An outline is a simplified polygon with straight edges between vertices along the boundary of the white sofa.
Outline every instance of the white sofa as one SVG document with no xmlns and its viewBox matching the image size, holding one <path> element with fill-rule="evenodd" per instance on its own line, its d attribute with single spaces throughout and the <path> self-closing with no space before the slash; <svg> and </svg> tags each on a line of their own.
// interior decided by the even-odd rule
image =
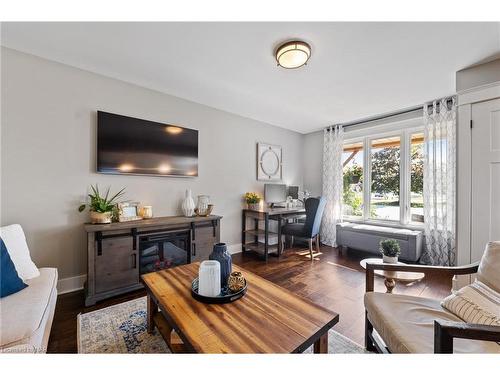
<svg viewBox="0 0 500 375">
<path fill-rule="evenodd" d="M 39 268 L 38 276 L 27 279 L 19 272 L 23 265 L 18 268 L 15 256 L 11 256 L 19 275 L 28 286 L 19 292 L 0 299 L 0 352 L 17 353 L 42 353 L 46 352 L 57 299 L 57 288 L 58 274 L 55 268 Z M 0 234 L 6 244 L 9 251 L 26 251 L 27 245 L 22 229 L 18 224 L 2 228 Z M 36 267 L 33 263 L 31 267 Z"/>
</svg>

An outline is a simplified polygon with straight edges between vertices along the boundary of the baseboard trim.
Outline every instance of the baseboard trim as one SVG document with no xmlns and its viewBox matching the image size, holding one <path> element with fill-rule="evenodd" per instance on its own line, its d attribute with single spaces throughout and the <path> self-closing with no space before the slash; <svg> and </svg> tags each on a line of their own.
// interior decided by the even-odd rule
<svg viewBox="0 0 500 375">
<path fill-rule="evenodd" d="M 230 254 L 234 254 L 241 253 L 242 251 L 242 244 L 240 243 L 238 244 L 233 244 L 226 246 L 228 247 L 228 251 Z"/>
<path fill-rule="evenodd" d="M 60 295 L 68 293 L 75 291 L 82 290 L 84 287 L 84 283 L 87 279 L 87 275 L 83 273 L 83 275 L 61 279 L 58 282 L 57 288 L 58 292 L 58 295 Z"/>
</svg>

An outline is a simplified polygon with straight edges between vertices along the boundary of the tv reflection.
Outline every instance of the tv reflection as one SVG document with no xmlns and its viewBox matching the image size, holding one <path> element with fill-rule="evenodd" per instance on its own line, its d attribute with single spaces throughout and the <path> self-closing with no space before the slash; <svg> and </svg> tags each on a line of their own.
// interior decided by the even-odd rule
<svg viewBox="0 0 500 375">
<path fill-rule="evenodd" d="M 101 154 L 100 172 L 104 173 L 119 174 L 157 175 L 172 176 L 198 176 L 198 158 L 183 156 L 181 157 L 162 154 L 148 153 L 127 155 L 127 153 L 111 152 L 103 152 Z"/>
</svg>

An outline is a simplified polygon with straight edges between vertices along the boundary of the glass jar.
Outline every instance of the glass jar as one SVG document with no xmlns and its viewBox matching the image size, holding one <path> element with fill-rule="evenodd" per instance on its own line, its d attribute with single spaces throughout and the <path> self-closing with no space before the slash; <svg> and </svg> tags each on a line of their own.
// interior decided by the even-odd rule
<svg viewBox="0 0 500 375">
<path fill-rule="evenodd" d="M 204 216 L 208 215 L 209 197 L 208 195 L 200 195 L 198 196 L 197 207 L 197 214 L 200 216 Z"/>
</svg>

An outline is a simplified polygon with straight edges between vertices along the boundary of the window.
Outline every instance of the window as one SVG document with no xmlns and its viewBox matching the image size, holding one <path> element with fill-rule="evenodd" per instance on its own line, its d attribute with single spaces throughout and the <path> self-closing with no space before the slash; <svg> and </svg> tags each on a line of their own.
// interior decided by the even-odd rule
<svg viewBox="0 0 500 375">
<path fill-rule="evenodd" d="M 363 160 L 364 156 L 363 149 L 363 142 L 344 144 L 343 155 L 342 154 L 343 171 L 343 214 L 348 217 L 354 217 L 361 218 L 363 215 Z"/>
<path fill-rule="evenodd" d="M 423 210 L 423 146 L 424 134 L 420 132 L 411 134 L 410 153 L 410 165 L 411 169 L 410 174 L 410 222 L 422 223 L 424 221 Z"/>
<path fill-rule="evenodd" d="M 371 167 L 370 214 L 371 218 L 376 219 L 400 221 L 400 137 L 379 138 L 371 141 L 370 155 Z"/>
<path fill-rule="evenodd" d="M 343 154 L 343 215 L 347 220 L 380 221 L 404 225 L 422 225 L 424 220 L 423 213 L 423 131 L 419 127 L 366 136 L 345 140 Z"/>
</svg>

